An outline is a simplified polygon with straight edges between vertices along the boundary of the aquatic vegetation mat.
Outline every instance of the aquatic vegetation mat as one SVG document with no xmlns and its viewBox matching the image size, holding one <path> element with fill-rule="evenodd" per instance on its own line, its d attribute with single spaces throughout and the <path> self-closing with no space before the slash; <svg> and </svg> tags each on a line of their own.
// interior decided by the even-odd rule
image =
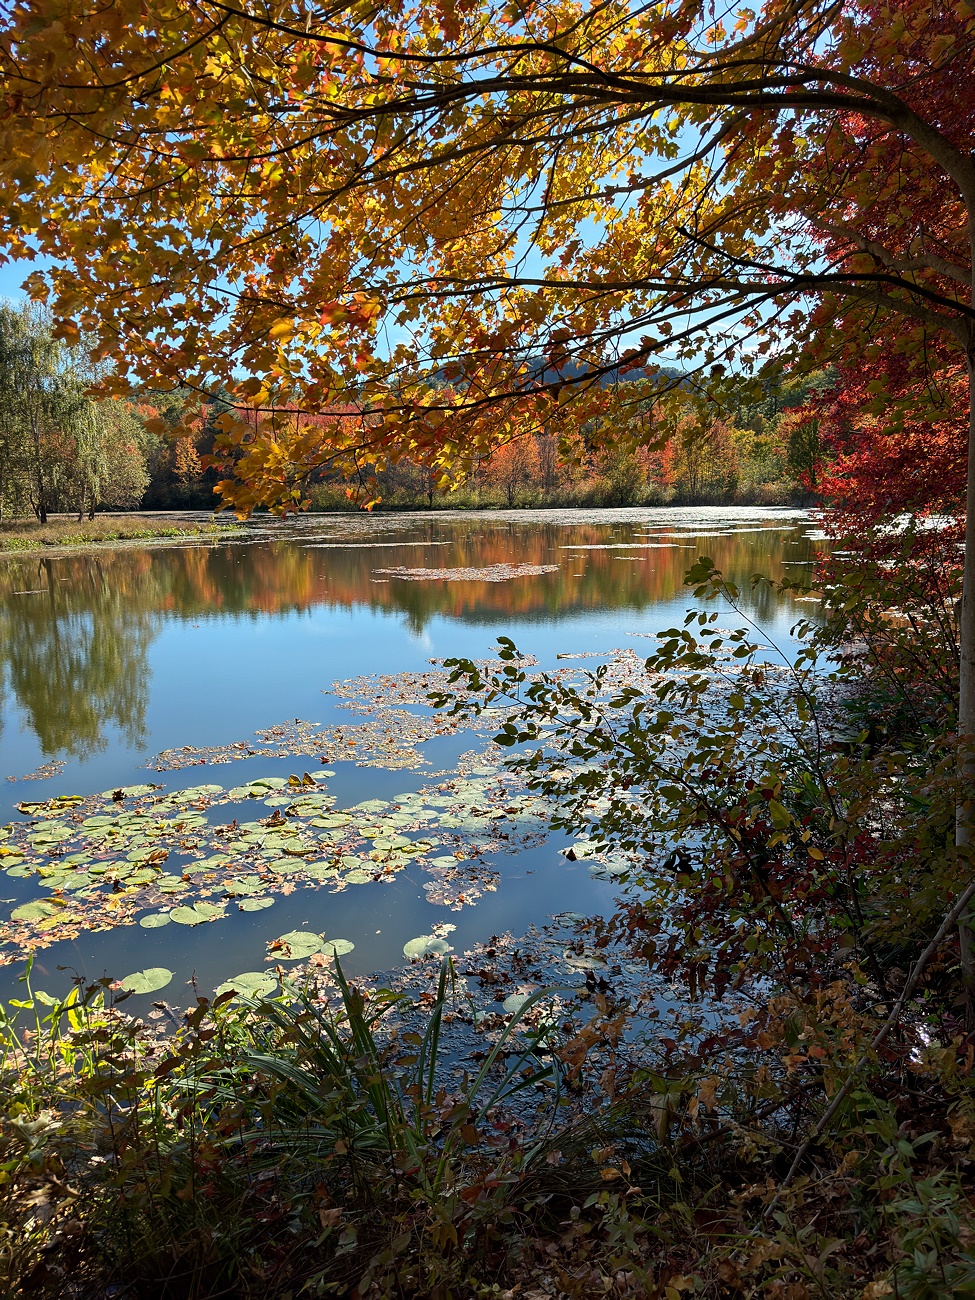
<svg viewBox="0 0 975 1300">
<path fill-rule="evenodd" d="M 338 808 L 324 786 L 331 772 L 256 779 L 229 789 L 210 783 L 168 793 L 153 784 L 130 786 L 88 797 L 68 795 L 18 805 L 26 820 L 0 829 L 0 867 L 10 879 L 29 880 L 46 892 L 14 906 L 0 928 L 0 962 L 13 962 L 27 952 L 78 934 L 137 923 L 148 930 L 170 925 L 195 927 L 221 920 L 236 910 L 250 912 L 272 908 L 275 898 L 305 887 L 339 892 L 355 885 L 382 882 L 416 861 L 429 877 L 424 886 L 429 902 L 455 911 L 497 889 L 498 873 L 484 857 L 497 852 L 512 853 L 541 842 L 549 825 L 541 800 L 485 758 L 470 773 L 386 800 L 371 799 L 349 808 Z M 253 806 L 252 816 L 240 812 L 241 803 Z M 220 818 L 222 808 L 237 815 Z"/>
<path fill-rule="evenodd" d="M 433 773 L 422 789 L 339 808 L 327 788 L 332 769 L 259 777 L 237 785 L 202 783 L 169 792 L 152 781 L 87 795 L 66 794 L 16 805 L 25 819 L 0 828 L 0 868 L 11 881 L 29 881 L 38 895 L 14 902 L 0 926 L 0 964 L 13 962 L 30 951 L 89 932 L 136 924 L 147 930 L 208 925 L 239 912 L 260 913 L 301 887 L 341 892 L 355 885 L 383 883 L 414 863 L 423 871 L 423 891 L 431 905 L 456 912 L 498 889 L 499 874 L 491 855 L 516 853 L 546 841 L 551 809 L 504 766 L 505 751 L 490 742 L 462 753 L 453 774 Z M 332 684 L 332 693 L 367 722 L 328 728 L 300 719 L 262 730 L 254 743 L 166 751 L 148 766 L 161 771 L 257 756 L 333 758 L 392 769 L 430 766 L 418 747 L 430 738 L 463 730 L 493 734 L 507 709 L 487 710 L 477 722 L 432 710 L 429 696 L 447 687 L 447 673 L 435 663 L 428 672 L 353 678 Z M 630 649 L 602 656 L 600 689 L 607 697 L 645 676 L 643 661 Z M 591 875 L 607 881 L 625 881 L 632 864 L 582 839 L 568 853 L 587 862 Z M 303 957 L 285 935 L 267 960 Z M 569 964 L 582 971 L 599 966 L 597 954 L 580 951 Z M 327 954 L 346 938 L 318 935 L 314 952 Z M 568 678 L 586 670 L 568 666 L 557 671 Z"/>
<path fill-rule="evenodd" d="M 52 760 L 41 764 L 35 769 L 21 776 L 9 775 L 5 779 L 10 782 L 43 780 L 52 778 L 61 774 L 66 766 L 66 760 Z"/>
<path fill-rule="evenodd" d="M 501 582 L 516 578 L 541 575 L 559 570 L 557 565 L 505 564 L 494 564 L 481 567 L 457 568 L 411 568 L 403 567 L 374 569 L 373 573 L 410 581 L 466 581 Z"/>
</svg>

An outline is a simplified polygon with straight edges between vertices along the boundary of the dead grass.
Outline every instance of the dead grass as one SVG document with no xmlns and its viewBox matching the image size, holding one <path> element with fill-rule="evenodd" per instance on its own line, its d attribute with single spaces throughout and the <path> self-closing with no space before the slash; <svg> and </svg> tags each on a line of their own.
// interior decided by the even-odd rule
<svg viewBox="0 0 975 1300">
<path fill-rule="evenodd" d="M 0 521 L 0 553 L 40 550 L 52 547 L 71 546 L 127 540 L 223 534 L 236 528 L 236 524 L 231 521 L 216 523 L 208 516 L 185 513 L 155 514 L 104 514 L 79 522 L 75 516 L 51 516 L 46 524 L 24 518 Z"/>
</svg>

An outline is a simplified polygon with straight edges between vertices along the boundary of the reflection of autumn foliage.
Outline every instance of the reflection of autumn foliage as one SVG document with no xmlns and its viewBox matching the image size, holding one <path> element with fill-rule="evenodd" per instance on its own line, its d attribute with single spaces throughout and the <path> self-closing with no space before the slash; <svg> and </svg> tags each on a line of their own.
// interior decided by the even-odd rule
<svg viewBox="0 0 975 1300">
<path fill-rule="evenodd" d="M 642 607 L 677 595 L 685 572 L 698 553 L 705 550 L 728 575 L 746 580 L 755 570 L 777 571 L 782 535 L 778 529 L 720 535 L 682 535 L 673 546 L 663 537 L 647 537 L 648 549 L 633 549 L 645 527 L 621 532 L 596 523 L 568 527 L 545 523 L 479 522 L 477 530 L 450 517 L 416 520 L 384 538 L 396 545 L 381 549 L 350 544 L 350 539 L 337 536 L 338 545 L 312 547 L 285 540 L 245 546 L 227 545 L 107 552 L 98 557 L 99 590 L 107 587 L 117 594 L 119 619 L 161 613 L 194 618 L 203 612 L 277 614 L 322 605 L 385 607 L 406 610 L 423 620 L 434 613 L 464 617 L 546 614 L 583 608 Z M 420 584 L 376 581 L 376 570 L 399 565 L 474 568 L 509 564 L 559 565 L 557 573 L 499 583 L 470 581 Z M 10 561 L 0 575 L 0 595 L 8 621 L 50 608 L 41 597 L 16 599 L 9 593 L 46 584 L 39 561 Z M 91 599 L 91 558 L 79 555 L 55 560 L 56 610 L 81 612 Z M 600 549 L 623 540 L 628 549 Z M 421 543 L 449 542 L 434 549 Z"/>
<path fill-rule="evenodd" d="M 8 561 L 0 572 L 0 671 L 47 753 L 92 753 L 102 747 L 105 728 L 115 724 L 135 746 L 143 737 L 149 647 L 164 618 L 196 619 L 201 615 L 277 615 L 317 607 L 398 611 L 418 630 L 435 616 L 499 626 L 507 621 L 565 618 L 589 609 L 638 609 L 681 597 L 684 572 L 702 550 L 745 589 L 753 571 L 777 572 L 783 534 L 778 530 L 678 539 L 679 546 L 649 537 L 650 549 L 602 549 L 612 542 L 641 543 L 642 526 L 621 530 L 594 523 L 567 527 L 537 522 L 470 525 L 443 518 L 411 521 L 398 532 L 379 534 L 394 547 L 356 546 L 339 534 L 337 547 L 313 547 L 285 539 L 256 544 L 106 551 L 99 554 Z M 559 566 L 557 571 L 499 582 L 477 580 L 416 582 L 380 577 L 376 571 L 398 565 L 472 569 L 511 564 Z M 794 560 L 807 553 L 809 543 L 791 549 Z"/>
</svg>

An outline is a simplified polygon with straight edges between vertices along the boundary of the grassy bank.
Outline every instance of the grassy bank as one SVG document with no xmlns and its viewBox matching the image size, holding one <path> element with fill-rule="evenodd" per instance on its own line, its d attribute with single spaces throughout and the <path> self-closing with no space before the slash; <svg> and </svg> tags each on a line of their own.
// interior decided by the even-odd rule
<svg viewBox="0 0 975 1300">
<path fill-rule="evenodd" d="M 51 516 L 46 524 L 23 518 L 0 521 L 0 552 L 27 552 L 62 546 L 75 546 L 129 540 L 221 535 L 239 526 L 230 521 L 217 523 L 210 520 L 195 520 L 190 517 L 169 515 L 157 516 L 142 514 L 102 514 L 91 520 L 78 521 L 74 516 Z"/>
<path fill-rule="evenodd" d="M 716 494 L 680 495 L 655 485 L 644 486 L 641 490 L 630 490 L 603 478 L 549 492 L 526 488 L 510 493 L 474 484 L 463 484 L 453 491 L 413 492 L 397 488 L 389 490 L 373 483 L 362 489 L 360 500 L 378 499 L 377 511 L 465 511 L 495 509 L 565 509 L 712 505 L 781 506 L 802 504 L 808 497 L 795 484 L 785 481 L 759 485 L 753 490 Z M 307 491 L 313 512 L 352 512 L 360 508 L 355 499 L 350 500 L 342 484 L 315 484 Z"/>
</svg>

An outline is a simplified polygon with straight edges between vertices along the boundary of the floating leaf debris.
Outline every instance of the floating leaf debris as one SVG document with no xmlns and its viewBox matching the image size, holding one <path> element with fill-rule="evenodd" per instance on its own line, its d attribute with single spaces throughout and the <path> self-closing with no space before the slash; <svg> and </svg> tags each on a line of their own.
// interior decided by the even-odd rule
<svg viewBox="0 0 975 1300">
<path fill-rule="evenodd" d="M 559 571 L 557 565 L 503 564 L 495 564 L 481 567 L 461 568 L 411 568 L 401 567 L 376 569 L 372 572 L 409 581 L 466 581 L 501 582 L 523 577 L 536 576 Z"/>
</svg>

